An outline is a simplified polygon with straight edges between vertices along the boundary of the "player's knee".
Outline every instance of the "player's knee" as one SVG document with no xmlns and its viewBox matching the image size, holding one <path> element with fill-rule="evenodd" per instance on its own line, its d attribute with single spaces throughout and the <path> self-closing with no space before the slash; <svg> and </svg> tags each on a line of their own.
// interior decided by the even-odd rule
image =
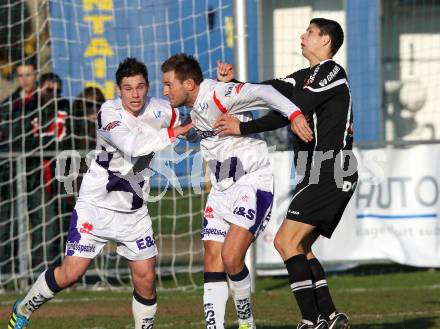
<svg viewBox="0 0 440 329">
<path fill-rule="evenodd" d="M 205 249 L 204 258 L 204 263 L 207 264 L 215 264 L 219 262 L 220 261 L 221 263 L 221 254 L 215 251 L 212 251 L 208 249 Z"/>
<path fill-rule="evenodd" d="M 155 295 L 155 275 L 154 271 L 149 271 L 147 272 L 137 273 L 133 275 L 132 276 L 133 285 L 136 291 L 137 291 L 143 296 L 150 298 Z"/>
<path fill-rule="evenodd" d="M 300 252 L 302 253 L 301 241 L 298 240 L 294 237 L 285 235 L 278 232 L 275 237 L 274 242 L 274 246 L 275 248 L 281 256 L 293 252 Z"/>
<path fill-rule="evenodd" d="M 228 274 L 234 274 L 240 271 L 243 267 L 243 260 L 235 255 L 230 253 L 223 253 L 222 251 L 222 259 L 225 269 Z"/>
<path fill-rule="evenodd" d="M 142 286 L 149 287 L 154 285 L 155 277 L 155 271 L 146 270 L 144 271 L 136 271 L 138 272 L 132 274 L 132 279 L 135 286 Z"/>
</svg>

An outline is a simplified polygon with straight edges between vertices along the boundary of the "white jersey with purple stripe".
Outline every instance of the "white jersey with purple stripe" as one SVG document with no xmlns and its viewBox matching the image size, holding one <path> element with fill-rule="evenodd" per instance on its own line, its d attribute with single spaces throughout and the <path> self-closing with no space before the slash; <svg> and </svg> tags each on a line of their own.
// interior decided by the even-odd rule
<svg viewBox="0 0 440 329">
<path fill-rule="evenodd" d="M 245 174 L 260 170 L 271 171 L 266 142 L 256 135 L 248 136 L 231 136 L 221 137 L 216 135 L 213 127 L 218 117 L 224 113 L 233 115 L 243 122 L 252 120 L 252 110 L 269 108 L 279 111 L 288 118 L 300 111 L 295 105 L 271 86 L 244 83 L 225 83 L 207 79 L 201 83 L 199 93 L 191 111 L 192 122 L 201 140 L 200 144 L 203 157 L 208 163 L 211 173 L 211 180 L 213 188 L 222 191 L 227 189 Z"/>
<path fill-rule="evenodd" d="M 82 182 L 78 201 L 84 201 L 95 206 L 122 212 L 133 212 L 143 209 L 147 213 L 145 203 L 149 190 L 149 180 L 146 169 L 154 154 L 170 145 L 174 139 L 173 128 L 180 123 L 177 111 L 171 107 L 168 101 L 163 100 L 152 97 L 146 97 L 146 104 L 137 117 L 123 109 L 121 99 L 111 100 L 104 103 L 99 111 L 97 121 L 97 139 L 96 156 Z"/>
</svg>

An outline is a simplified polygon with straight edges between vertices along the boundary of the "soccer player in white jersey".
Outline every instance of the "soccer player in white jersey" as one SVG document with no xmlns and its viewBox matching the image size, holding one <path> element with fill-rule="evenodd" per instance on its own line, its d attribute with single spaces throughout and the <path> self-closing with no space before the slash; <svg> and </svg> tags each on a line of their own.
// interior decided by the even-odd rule
<svg viewBox="0 0 440 329">
<path fill-rule="evenodd" d="M 128 260 L 134 288 L 133 292 L 132 309 L 135 322 L 135 329 L 152 328 L 156 312 L 155 266 L 157 250 L 153 234 L 152 225 L 145 202 L 149 187 L 148 178 L 142 175 L 153 153 L 169 146 L 177 135 L 184 134 L 190 129 L 191 125 L 177 126 L 177 114 L 167 101 L 147 96 L 149 85 L 146 65 L 134 58 L 126 58 L 119 66 L 116 73 L 118 99 L 108 101 L 103 104 L 97 118 L 97 155 L 83 179 L 78 200 L 72 215 L 66 245 L 66 256 L 61 266 L 54 269 L 48 269 L 40 275 L 25 297 L 14 304 L 12 315 L 7 329 L 25 329 L 33 312 L 63 289 L 70 286 L 83 276 L 92 260 L 110 239 L 118 244 L 117 252 Z"/>
<path fill-rule="evenodd" d="M 256 328 L 251 306 L 251 285 L 249 272 L 244 263 L 245 254 L 249 246 L 262 228 L 272 205 L 273 193 L 273 177 L 266 143 L 255 135 L 250 137 L 242 136 L 218 137 L 213 127 L 217 118 L 224 113 L 236 115 L 243 121 L 251 120 L 252 116 L 249 111 L 256 107 L 270 107 L 280 112 L 292 121 L 292 125 L 302 138 L 309 140 L 312 134 L 302 113 L 295 105 L 270 86 L 246 84 L 225 83 L 203 78 L 199 64 L 194 57 L 184 54 L 177 54 L 166 60 L 162 65 L 164 95 L 168 96 L 172 106 L 177 107 L 185 105 L 190 107 L 192 123 L 199 134 L 202 154 L 209 167 L 212 186 L 205 209 L 201 235 L 204 245 L 204 307 L 207 329 L 224 329 L 225 308 L 228 297 L 227 275 L 230 280 L 230 287 L 236 308 L 240 328 Z"/>
</svg>

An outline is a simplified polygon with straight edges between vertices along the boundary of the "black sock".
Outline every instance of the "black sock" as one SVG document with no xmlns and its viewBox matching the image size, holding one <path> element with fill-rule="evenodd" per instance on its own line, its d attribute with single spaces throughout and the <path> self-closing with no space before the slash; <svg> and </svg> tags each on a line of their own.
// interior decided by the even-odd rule
<svg viewBox="0 0 440 329">
<path fill-rule="evenodd" d="M 326 278 L 325 272 L 322 266 L 319 261 L 315 258 L 309 260 L 309 264 L 313 275 L 314 291 L 317 305 L 320 313 L 327 319 L 329 319 L 330 315 L 337 311 L 331 297 Z"/>
<path fill-rule="evenodd" d="M 157 295 L 150 299 L 147 299 L 143 297 L 134 289 L 133 292 L 133 296 L 135 300 L 144 305 L 151 306 L 157 303 Z"/>
<path fill-rule="evenodd" d="M 63 289 L 61 288 L 60 288 L 55 279 L 54 270 L 53 268 L 48 268 L 46 272 L 45 273 L 45 279 L 47 284 L 49 288 L 53 293 L 57 293 L 61 291 Z"/>
<path fill-rule="evenodd" d="M 319 312 L 315 300 L 312 279 L 312 273 L 306 257 L 303 253 L 292 257 L 285 261 L 285 263 L 289 276 L 289 282 L 293 293 L 300 309 L 303 319 L 316 323 L 319 315 Z"/>
</svg>

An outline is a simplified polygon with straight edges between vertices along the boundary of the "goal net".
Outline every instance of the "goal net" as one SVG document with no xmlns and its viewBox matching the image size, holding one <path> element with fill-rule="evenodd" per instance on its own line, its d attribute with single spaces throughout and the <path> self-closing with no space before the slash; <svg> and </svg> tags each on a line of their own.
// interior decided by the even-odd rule
<svg viewBox="0 0 440 329">
<path fill-rule="evenodd" d="M 161 97 L 161 63 L 172 54 L 184 52 L 194 55 L 200 61 L 205 77 L 214 76 L 218 58 L 232 62 L 232 7 L 230 1 L 216 0 L 187 1 L 59 0 L 4 1 L 0 6 L 0 65 L 2 93 L 0 132 L 0 289 L 23 289 L 47 267 L 59 264 L 63 259 L 67 230 L 83 174 L 87 169 L 91 159 L 87 155 L 95 146 L 95 120 L 97 110 L 104 100 L 115 97 L 114 75 L 119 62 L 128 56 L 136 57 L 146 63 L 149 71 L 150 95 Z M 202 246 L 200 240 L 200 231 L 206 194 L 204 166 L 197 145 L 181 141 L 158 155 L 154 163 L 150 199 L 148 205 L 159 250 L 157 271 L 160 288 L 184 288 L 193 287 L 202 282 L 195 276 L 202 271 Z M 92 264 L 79 286 L 100 285 L 116 288 L 129 285 L 130 277 L 126 260 L 116 254 L 116 244 L 109 243 Z M 72 150 L 75 157 L 65 160 L 58 156 L 65 150 Z M 45 88 L 45 79 L 59 83 Z M 28 78 L 27 86 L 13 93 Z"/>
</svg>

